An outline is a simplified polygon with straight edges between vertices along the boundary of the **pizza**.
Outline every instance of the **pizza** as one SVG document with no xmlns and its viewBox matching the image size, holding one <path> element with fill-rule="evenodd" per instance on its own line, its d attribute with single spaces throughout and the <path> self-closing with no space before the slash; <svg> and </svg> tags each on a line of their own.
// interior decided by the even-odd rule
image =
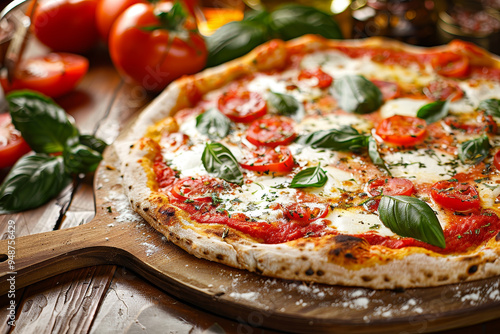
<svg viewBox="0 0 500 334">
<path fill-rule="evenodd" d="M 244 57 L 172 83 L 137 119 L 131 129 L 116 144 L 122 165 L 123 183 L 133 208 L 170 241 L 195 256 L 267 276 L 337 285 L 357 286 L 384 289 L 435 286 L 479 279 L 500 275 L 500 159 L 498 125 L 500 118 L 500 62 L 498 58 L 471 44 L 459 41 L 433 48 L 420 48 L 381 38 L 351 41 L 327 40 L 313 35 L 286 42 L 274 40 L 259 47 Z"/>
</svg>

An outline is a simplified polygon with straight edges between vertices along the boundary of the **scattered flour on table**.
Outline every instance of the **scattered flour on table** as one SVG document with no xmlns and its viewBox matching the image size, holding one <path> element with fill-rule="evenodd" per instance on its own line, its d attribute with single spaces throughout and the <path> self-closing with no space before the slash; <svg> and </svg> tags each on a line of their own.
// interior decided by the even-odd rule
<svg viewBox="0 0 500 334">
<path fill-rule="evenodd" d="M 140 244 L 146 247 L 146 256 L 148 256 L 148 257 L 157 252 L 160 249 L 155 245 L 150 243 L 144 242 Z"/>
<path fill-rule="evenodd" d="M 114 207 L 119 214 L 115 219 L 115 221 L 120 222 L 143 222 L 143 218 L 138 214 L 134 211 L 132 209 L 128 198 L 125 194 L 113 191 L 110 191 L 108 196 L 104 198 L 105 201 L 113 203 Z"/>
</svg>

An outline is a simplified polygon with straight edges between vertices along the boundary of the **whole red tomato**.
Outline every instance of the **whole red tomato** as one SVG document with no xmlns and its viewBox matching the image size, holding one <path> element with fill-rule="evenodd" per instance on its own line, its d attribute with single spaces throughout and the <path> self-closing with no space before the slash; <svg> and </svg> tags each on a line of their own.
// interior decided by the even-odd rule
<svg viewBox="0 0 500 334">
<path fill-rule="evenodd" d="M 114 22 L 120 15 L 124 11 L 129 7 L 137 3 L 146 3 L 146 0 L 100 0 L 97 6 L 96 17 L 96 22 L 99 33 L 101 37 L 104 41 L 108 41 L 110 31 L 112 26 Z"/>
<path fill-rule="evenodd" d="M 95 21 L 96 9 L 99 0 L 44 0 L 38 2 L 32 17 L 32 28 L 35 35 L 41 42 L 53 50 L 62 52 L 83 53 L 91 49 L 97 42 L 99 37 Z"/>
<path fill-rule="evenodd" d="M 109 38 L 109 48 L 112 61 L 120 73 L 127 78 L 143 86 L 147 91 L 161 91 L 172 81 L 184 75 L 196 73 L 205 67 L 207 56 L 207 50 L 204 40 L 197 31 L 192 17 L 188 16 L 180 3 L 163 2 L 156 4 L 135 4 L 124 11 L 115 22 L 111 30 Z"/>
</svg>

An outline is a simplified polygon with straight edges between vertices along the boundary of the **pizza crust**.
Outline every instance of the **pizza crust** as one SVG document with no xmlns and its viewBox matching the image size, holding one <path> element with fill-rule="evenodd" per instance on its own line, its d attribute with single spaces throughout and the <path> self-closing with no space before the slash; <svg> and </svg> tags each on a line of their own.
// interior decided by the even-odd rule
<svg viewBox="0 0 500 334">
<path fill-rule="evenodd" d="M 193 76 L 183 78 L 173 83 L 150 105 L 145 109 L 131 129 L 115 143 L 122 164 L 123 182 L 132 207 L 171 242 L 197 257 L 221 263 L 267 276 L 337 285 L 368 287 L 375 289 L 386 289 L 435 286 L 479 279 L 500 275 L 500 233 L 480 249 L 471 254 L 453 255 L 442 255 L 420 248 L 391 249 L 381 246 L 371 246 L 362 239 L 341 235 L 318 238 L 304 238 L 281 244 L 263 244 L 254 242 L 249 238 L 236 231 L 221 225 L 211 224 L 200 224 L 192 221 L 180 210 L 169 204 L 167 196 L 156 192 L 155 185 L 149 184 L 148 174 L 153 172 L 148 162 L 156 148 L 150 142 L 141 138 L 149 127 L 183 108 L 191 106 L 185 92 L 194 86 L 202 94 L 218 88 L 242 75 L 278 67 L 284 64 L 288 52 L 309 52 L 342 44 L 365 46 L 381 46 L 415 52 L 453 50 L 459 52 L 474 52 L 473 62 L 479 61 L 478 54 L 488 58 L 488 65 L 500 68 L 500 61 L 485 51 L 478 49 L 470 50 L 459 48 L 457 43 L 429 49 L 408 46 L 398 42 L 379 38 L 351 41 L 332 41 L 313 36 L 306 36 L 290 42 L 273 41 L 258 48 L 244 57 Z"/>
</svg>

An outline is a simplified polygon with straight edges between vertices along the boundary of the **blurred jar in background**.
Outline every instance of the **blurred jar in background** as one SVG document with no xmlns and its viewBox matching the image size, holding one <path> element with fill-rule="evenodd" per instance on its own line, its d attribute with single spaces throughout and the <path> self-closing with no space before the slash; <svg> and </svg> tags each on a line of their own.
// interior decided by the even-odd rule
<svg viewBox="0 0 500 334">
<path fill-rule="evenodd" d="M 206 36 L 213 34 L 217 29 L 228 22 L 242 20 L 244 16 L 245 5 L 242 0 L 198 0 L 194 2 L 194 11 L 200 33 Z"/>
<path fill-rule="evenodd" d="M 438 28 L 439 38 L 442 43 L 446 43 L 453 39 L 462 39 L 476 44 L 495 53 L 500 54 L 500 0 L 486 0 L 474 1 L 448 0 L 444 9 L 439 12 Z"/>
<path fill-rule="evenodd" d="M 351 5 L 352 15 L 352 38 L 362 38 L 374 36 L 384 36 L 399 40 L 410 44 L 426 46 L 430 46 L 438 44 L 438 40 L 436 36 L 436 30 L 437 14 L 434 1 L 430 0 L 354 0 Z"/>
</svg>

